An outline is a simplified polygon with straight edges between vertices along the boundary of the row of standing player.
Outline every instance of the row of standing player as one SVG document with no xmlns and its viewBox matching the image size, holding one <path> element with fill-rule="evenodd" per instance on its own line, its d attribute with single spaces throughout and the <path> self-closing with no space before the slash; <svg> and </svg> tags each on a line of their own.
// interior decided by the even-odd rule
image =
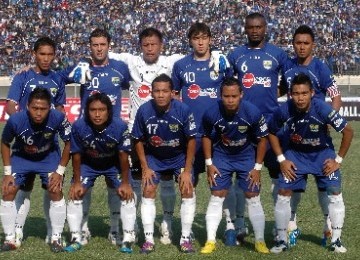
<svg viewBox="0 0 360 260">
<path fill-rule="evenodd" d="M 236 73 L 244 88 L 244 97 L 257 105 L 266 117 L 277 107 L 277 77 L 280 69 L 286 72 L 288 68 L 292 68 L 288 71 L 306 69 L 310 67 L 325 66 L 310 55 L 314 41 L 312 32 L 305 27 L 305 31 L 295 34 L 294 43 L 298 56 L 294 63 L 287 67 L 288 61 L 286 55 L 279 49 L 265 42 L 266 22 L 261 14 L 251 14 L 246 19 L 246 31 L 249 40 L 248 44 L 234 51 L 229 57 L 230 62 L 234 67 Z M 192 107 L 200 107 L 201 112 L 195 111 L 194 114 L 198 121 L 206 107 L 199 102 L 204 100 L 207 106 L 212 103 L 208 101 L 218 99 L 219 79 L 219 73 L 215 71 L 205 71 L 210 70 L 208 66 L 209 53 L 209 47 L 211 40 L 210 29 L 195 31 L 196 35 L 189 35 L 190 44 L 194 47 L 194 53 L 180 61 L 174 66 L 173 75 L 176 90 L 181 90 L 177 85 L 178 79 L 183 80 L 183 85 L 182 99 Z M 181 57 L 177 56 L 165 57 L 159 55 L 161 48 L 161 35 L 154 34 L 149 37 L 139 38 L 144 54 L 138 58 L 128 54 L 114 55 L 118 59 L 123 59 L 128 64 L 133 81 L 130 90 L 130 97 L 132 108 L 132 113 L 136 112 L 140 102 L 150 98 L 150 90 L 149 86 L 152 78 L 161 72 L 170 73 L 173 62 Z M 174 192 L 170 184 L 163 189 L 171 196 L 165 196 L 165 205 L 169 204 L 168 211 L 164 206 L 165 217 L 161 226 L 165 231 L 163 237 L 168 238 L 171 232 L 171 221 L 173 210 Z M 321 79 L 331 80 L 330 76 L 324 77 L 319 80 L 315 80 L 315 90 L 319 93 L 327 92 L 332 98 L 335 105 L 340 106 L 336 102 L 340 97 L 333 81 L 322 83 Z M 101 86 L 99 79 L 101 72 L 94 77 L 95 72 L 92 71 L 92 78 L 82 90 L 95 91 Z M 205 80 L 218 82 L 212 87 L 203 88 Z M 227 230 L 234 230 L 231 226 L 234 215 L 232 215 L 227 222 Z M 106 48 L 99 48 L 99 55 L 107 55 Z M 260 101 L 259 96 L 270 100 L 267 102 L 256 103 Z M 96 66 L 96 50 L 92 54 L 93 62 Z M 200 166 L 204 161 L 201 151 L 199 151 L 200 158 Z M 242 213 L 237 228 L 241 228 L 241 222 L 243 222 Z M 297 36 L 306 37 L 306 40 L 296 39 Z M 111 96 L 114 101 L 118 100 L 118 96 Z M 274 174 L 275 178 L 279 171 L 275 169 Z M 181 68 L 181 63 L 185 64 L 185 68 Z M 325 74 L 326 71 L 315 68 Z M 195 172 L 198 164 L 195 162 Z M 146 51 L 146 47 L 153 50 Z M 296 48 L 297 41 L 300 47 Z M 161 64 L 160 60 L 168 65 Z M 196 73 L 205 73 L 202 76 Z M 235 234 L 231 231 L 227 234 Z M 296 66 L 301 64 L 306 66 Z M 194 69 L 197 63 L 198 67 Z M 105 46 L 109 44 L 109 40 Z M 178 77 L 182 74 L 182 78 Z"/>
</svg>

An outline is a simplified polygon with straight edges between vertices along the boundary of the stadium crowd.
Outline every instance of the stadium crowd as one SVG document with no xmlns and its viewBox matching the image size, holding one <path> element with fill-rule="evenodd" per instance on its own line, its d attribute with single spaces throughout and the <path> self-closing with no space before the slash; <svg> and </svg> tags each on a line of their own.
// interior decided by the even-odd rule
<svg viewBox="0 0 360 260">
<path fill-rule="evenodd" d="M 159 1 L 149 0 L 124 1 L 106 0 L 73 1 L 65 0 L 5 0 L 0 2 L 0 76 L 10 75 L 15 71 L 31 62 L 31 48 L 38 36 L 46 35 L 56 40 L 59 46 L 58 57 L 54 64 L 59 68 L 72 64 L 87 52 L 89 33 L 98 26 L 107 29 L 113 38 L 112 50 L 116 52 L 128 52 L 138 54 L 137 34 L 141 29 L 151 26 L 158 28 L 165 34 L 165 54 L 180 53 L 187 53 L 190 48 L 186 37 L 186 30 L 194 21 L 200 21 L 209 24 L 213 32 L 214 46 L 218 47 L 227 53 L 236 46 L 247 42 L 244 33 L 244 18 L 248 13 L 256 11 L 263 13 L 268 19 L 268 35 L 269 41 L 283 48 L 290 54 L 292 53 L 291 40 L 294 30 L 300 25 L 305 23 L 313 28 L 317 36 L 316 56 L 325 59 L 335 74 L 350 74 L 357 73 L 360 69 L 359 45 L 360 41 L 360 20 L 357 15 L 360 10 L 360 2 L 349 0 L 322 0 L 316 1 L 306 0 L 302 1 L 286 0 L 253 0 L 222 1 L 216 0 L 163 0 Z"/>
</svg>

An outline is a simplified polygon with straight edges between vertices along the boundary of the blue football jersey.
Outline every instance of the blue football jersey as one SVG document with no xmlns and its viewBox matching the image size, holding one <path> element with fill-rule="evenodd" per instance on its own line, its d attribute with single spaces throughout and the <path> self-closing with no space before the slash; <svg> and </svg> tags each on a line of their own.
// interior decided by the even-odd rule
<svg viewBox="0 0 360 260">
<path fill-rule="evenodd" d="M 146 155 L 149 163 L 153 162 L 160 167 L 152 170 L 176 169 L 184 167 L 187 145 L 187 141 L 188 137 L 197 135 L 196 126 L 193 114 L 187 105 L 177 100 L 171 100 L 170 109 L 166 112 L 161 112 L 157 111 L 154 100 L 151 100 L 140 106 L 140 107 L 136 115 L 134 125 L 132 131 L 132 135 L 135 139 L 139 139 L 143 141 Z"/>
<path fill-rule="evenodd" d="M 64 105 L 66 102 L 65 83 L 63 79 L 55 72 L 50 70 L 48 74 L 35 72 L 32 68 L 30 70 L 22 72 L 16 75 L 13 79 L 8 93 L 7 100 L 11 100 L 18 104 L 19 111 L 26 110 L 28 99 L 30 94 L 36 87 L 40 87 L 48 89 L 51 94 L 52 98 L 51 102 L 53 107 L 60 105 Z"/>
<path fill-rule="evenodd" d="M 239 108 L 236 114 L 231 116 L 227 115 L 223 106 L 222 101 L 218 101 L 218 103 L 210 110 L 206 112 L 203 118 L 203 122 L 200 128 L 200 134 L 203 136 L 211 136 L 213 131 L 215 131 L 215 137 L 212 139 L 213 143 L 214 157 L 218 155 L 223 156 L 234 155 L 238 155 L 240 154 L 252 145 L 252 141 L 254 137 L 260 138 L 268 135 L 268 128 L 264 117 L 258 108 L 249 102 L 245 101 L 241 101 Z"/>
<path fill-rule="evenodd" d="M 292 67 L 285 71 L 284 76 L 286 80 L 287 88 L 290 92 L 291 83 L 296 75 L 301 74 L 299 73 L 304 73 L 310 77 L 315 93 L 314 97 L 321 98 L 319 99 L 325 100 L 326 95 L 328 90 L 331 91 L 338 91 L 336 82 L 328 66 L 322 61 L 318 58 L 314 57 L 309 65 L 301 65 L 297 63 L 297 59 L 295 57 L 292 61 Z"/>
<path fill-rule="evenodd" d="M 108 64 L 103 66 L 90 66 L 92 80 L 82 85 L 80 91 L 81 103 L 81 107 L 85 108 L 86 101 L 88 97 L 97 92 L 106 93 L 110 99 L 113 105 L 113 113 L 114 117 L 120 117 L 121 107 L 122 89 L 128 88 L 130 79 L 130 75 L 128 67 L 124 62 L 114 60 L 110 59 Z"/>
<path fill-rule="evenodd" d="M 58 161 L 60 158 L 60 149 L 57 140 L 57 133 L 63 141 L 70 141 L 71 125 L 63 113 L 57 110 L 51 109 L 47 119 L 42 125 L 34 125 L 30 119 L 27 111 L 22 111 L 12 115 L 7 122 L 3 130 L 2 136 L 2 140 L 4 143 L 9 144 L 15 139 L 15 140 L 12 146 L 12 156 L 17 156 L 28 160 L 37 161 L 48 159 L 48 155 L 54 151 L 58 151 Z"/>
<path fill-rule="evenodd" d="M 129 134 L 127 128 L 127 124 L 119 118 L 114 117 L 111 123 L 102 131 L 98 131 L 92 128 L 89 124 L 85 122 L 84 118 L 80 118 L 74 122 L 71 135 L 71 153 L 81 153 L 81 163 L 89 166 L 95 169 L 108 169 L 114 166 L 118 168 L 120 167 L 119 156 L 118 157 L 119 151 L 129 152 L 131 148 Z"/>
<path fill-rule="evenodd" d="M 228 59 L 242 87 L 244 93 L 243 100 L 249 101 L 261 110 L 264 116 L 268 119 L 272 112 L 274 112 L 279 105 L 277 101 L 279 80 L 279 75 L 281 71 L 284 72 L 290 62 L 288 57 L 284 50 L 270 43 L 266 43 L 262 48 L 249 48 L 246 44 L 237 48 L 228 55 Z"/>
<path fill-rule="evenodd" d="M 196 124 L 199 126 L 201 122 L 203 114 L 209 109 L 216 104 L 216 103 L 220 98 L 220 86 L 225 77 L 231 76 L 231 70 L 229 70 L 225 73 L 216 74 L 211 67 L 209 69 L 209 60 L 203 61 L 199 61 L 195 60 L 193 54 L 190 54 L 175 63 L 172 72 L 172 78 L 174 85 L 174 89 L 181 92 L 182 101 L 190 107 L 194 115 Z"/>
<path fill-rule="evenodd" d="M 313 98 L 308 112 L 298 112 L 292 100 L 289 100 L 283 104 L 276 110 L 271 119 L 269 125 L 269 131 L 272 133 L 276 133 L 285 124 L 286 130 L 286 136 L 289 140 L 288 144 L 288 148 L 303 152 L 312 152 L 324 149 L 333 146 L 329 143 L 331 140 L 328 134 L 328 129 L 327 125 L 330 124 L 337 132 L 341 132 L 345 128 L 347 121 L 329 105 L 324 101 L 317 98 Z"/>
</svg>

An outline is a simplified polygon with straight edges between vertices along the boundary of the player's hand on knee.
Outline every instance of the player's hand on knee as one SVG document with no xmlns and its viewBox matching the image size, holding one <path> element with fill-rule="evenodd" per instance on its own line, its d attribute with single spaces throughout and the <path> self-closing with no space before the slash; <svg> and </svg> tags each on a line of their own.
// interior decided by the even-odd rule
<svg viewBox="0 0 360 260">
<path fill-rule="evenodd" d="M 207 179 L 210 187 L 217 186 L 216 179 L 219 175 L 219 178 L 221 175 L 219 171 L 216 167 L 216 166 L 212 164 L 207 166 Z"/>
<path fill-rule="evenodd" d="M 281 174 L 282 173 L 284 177 L 284 178 L 289 179 L 287 180 L 292 181 L 296 179 L 296 174 L 295 172 L 297 169 L 295 165 L 292 161 L 288 160 L 285 160 L 280 163 Z"/>
<path fill-rule="evenodd" d="M 77 83 L 84 84 L 92 79 L 90 67 L 91 61 L 90 59 L 83 59 L 85 60 L 81 60 L 74 69 L 70 72 L 69 77 L 70 78 L 75 82 Z"/>
<path fill-rule="evenodd" d="M 249 184 L 249 188 L 252 192 L 256 187 L 259 188 L 260 186 L 260 170 L 258 170 L 252 169 L 249 173 L 247 178 L 246 180 L 250 182 Z"/>
<path fill-rule="evenodd" d="M 153 178 L 157 177 L 156 176 L 155 173 L 152 169 L 148 168 L 144 168 L 143 170 L 142 168 L 142 183 L 143 189 L 148 185 L 149 185 L 153 186 L 154 184 Z"/>
<path fill-rule="evenodd" d="M 4 175 L 3 179 L 2 180 L 2 195 L 5 196 L 12 192 L 15 187 L 15 180 L 14 176 L 10 175 Z"/>
<path fill-rule="evenodd" d="M 122 200 L 128 201 L 132 201 L 130 200 L 134 199 L 133 192 L 131 185 L 127 183 L 121 183 L 117 191 L 119 196 L 120 196 Z"/>
<path fill-rule="evenodd" d="M 69 192 L 69 198 L 72 200 L 80 200 L 83 196 L 85 192 L 85 190 L 82 185 L 81 182 L 74 182 L 71 186 Z"/>
<path fill-rule="evenodd" d="M 191 172 L 185 171 L 182 171 L 178 177 L 179 188 L 182 195 L 187 194 L 187 195 L 192 194 L 193 188 L 192 180 L 192 176 Z"/>
<path fill-rule="evenodd" d="M 58 192 L 62 190 L 63 176 L 55 172 L 53 172 L 49 177 L 48 190 L 51 192 Z"/>
<path fill-rule="evenodd" d="M 323 166 L 323 172 L 325 176 L 328 176 L 333 173 L 340 168 L 340 163 L 337 162 L 333 159 L 328 159 L 324 161 Z"/>
</svg>

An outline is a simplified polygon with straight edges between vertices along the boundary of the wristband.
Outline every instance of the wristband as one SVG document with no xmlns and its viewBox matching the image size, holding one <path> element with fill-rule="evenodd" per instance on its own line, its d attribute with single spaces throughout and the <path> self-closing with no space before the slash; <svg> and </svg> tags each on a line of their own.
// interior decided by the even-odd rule
<svg viewBox="0 0 360 260">
<path fill-rule="evenodd" d="M 64 175 L 66 168 L 65 166 L 61 166 L 59 163 L 57 170 L 56 168 L 56 173 L 57 173 L 62 176 Z"/>
<path fill-rule="evenodd" d="M 280 163 L 286 160 L 285 156 L 282 154 L 281 154 L 277 156 L 277 161 Z"/>
<path fill-rule="evenodd" d="M 212 160 L 210 157 L 209 159 L 205 159 L 205 165 L 208 166 L 212 165 L 213 163 L 212 164 Z"/>
<path fill-rule="evenodd" d="M 335 159 L 335 161 L 339 164 L 341 164 L 343 160 L 343 158 L 341 156 L 337 155 Z"/>
<path fill-rule="evenodd" d="M 11 165 L 7 165 L 9 166 L 4 166 L 4 175 L 7 176 L 11 175 L 12 173 L 12 169 Z"/>
<path fill-rule="evenodd" d="M 254 169 L 260 171 L 262 168 L 263 164 L 259 163 L 255 163 Z"/>
</svg>

